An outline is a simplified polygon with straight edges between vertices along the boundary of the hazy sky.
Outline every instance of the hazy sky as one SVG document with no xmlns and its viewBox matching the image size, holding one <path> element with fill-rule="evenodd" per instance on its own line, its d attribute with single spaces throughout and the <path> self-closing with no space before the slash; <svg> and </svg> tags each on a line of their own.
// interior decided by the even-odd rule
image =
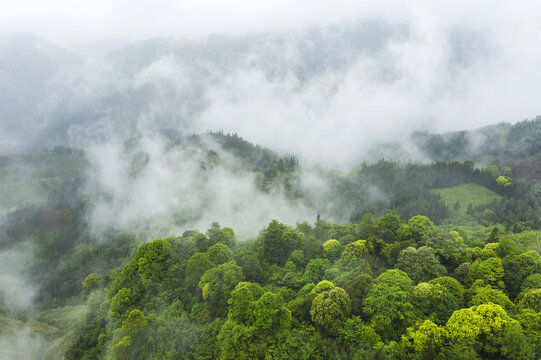
<svg viewBox="0 0 541 360">
<path fill-rule="evenodd" d="M 0 32 L 27 32 L 36 34 L 64 45 L 75 42 L 88 41 L 97 41 L 107 38 L 135 40 L 152 37 L 173 35 L 183 37 L 189 37 L 217 33 L 234 33 L 282 30 L 376 17 L 384 18 L 391 21 L 416 19 L 425 22 L 433 21 L 444 27 L 450 24 L 464 22 L 476 27 L 482 27 L 500 37 L 505 33 L 511 36 L 532 34 L 539 30 L 540 5 L 538 1 L 429 1 L 386 1 L 272 0 L 200 0 L 196 1 L 148 0 L 95 0 L 91 1 L 71 0 L 3 0 L 0 6 Z"/>
</svg>

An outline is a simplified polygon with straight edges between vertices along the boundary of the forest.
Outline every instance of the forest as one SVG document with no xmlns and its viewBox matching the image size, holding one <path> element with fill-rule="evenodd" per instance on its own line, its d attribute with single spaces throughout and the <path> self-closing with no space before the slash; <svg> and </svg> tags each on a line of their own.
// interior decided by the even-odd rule
<svg viewBox="0 0 541 360">
<path fill-rule="evenodd" d="M 222 167 L 234 174 L 249 172 L 259 192 L 271 195 L 280 189 L 291 202 L 300 202 L 313 209 L 313 218 L 290 224 L 275 219 L 265 223 L 253 237 L 238 236 L 236 228 L 210 221 L 207 230 L 188 228 L 191 219 L 178 217 L 175 224 L 186 230 L 160 238 L 151 237 L 144 228 L 109 228 L 96 233 L 88 216 L 97 200 L 114 196 L 105 191 L 85 193 L 85 180 L 91 160 L 85 151 L 63 146 L 23 156 L 8 156 L 0 158 L 1 201 L 0 246 L 4 254 L 31 253 L 21 273 L 37 286 L 30 307 L 15 306 L 9 297 L 0 298 L 0 335 L 8 340 L 28 336 L 41 339 L 36 348 L 48 358 L 83 359 L 537 359 L 541 357 L 541 239 L 537 188 L 516 178 L 512 166 L 461 159 L 418 163 L 383 160 L 362 163 L 346 172 L 318 170 L 329 189 L 318 198 L 303 185 L 302 164 L 293 156 L 279 154 L 249 142 L 235 134 L 213 133 L 191 134 L 166 129 L 156 134 L 169 155 L 188 154 L 197 158 L 198 177 L 211 177 Z M 139 137 L 124 142 L 122 152 L 130 180 L 137 181 L 152 164 L 152 154 L 144 151 Z M 20 198 L 21 188 L 34 196 Z"/>
<path fill-rule="evenodd" d="M 467 1 L 291 1 L 157 0 L 62 1 L 4 0 L 0 8 L 0 360 L 541 360 L 541 114 L 538 91 L 541 80 L 541 2 Z"/>
</svg>

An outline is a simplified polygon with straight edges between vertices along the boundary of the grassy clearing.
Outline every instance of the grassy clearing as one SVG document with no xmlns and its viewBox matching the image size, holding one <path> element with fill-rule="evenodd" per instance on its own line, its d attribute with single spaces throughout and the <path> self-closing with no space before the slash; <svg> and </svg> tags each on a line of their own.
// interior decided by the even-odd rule
<svg viewBox="0 0 541 360">
<path fill-rule="evenodd" d="M 469 203 L 473 207 L 490 203 L 495 200 L 500 200 L 502 197 L 489 189 L 474 183 L 469 183 L 453 187 L 436 189 L 430 190 L 434 193 L 438 193 L 445 202 L 449 210 L 450 222 L 457 224 L 471 224 L 476 221 L 466 213 Z M 458 202 L 460 206 L 456 211 L 454 205 Z"/>
</svg>

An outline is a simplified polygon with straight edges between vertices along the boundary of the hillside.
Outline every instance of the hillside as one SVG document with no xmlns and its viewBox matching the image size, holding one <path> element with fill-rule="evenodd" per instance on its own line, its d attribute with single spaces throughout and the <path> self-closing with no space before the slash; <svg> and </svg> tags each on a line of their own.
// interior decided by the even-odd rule
<svg viewBox="0 0 541 360">
<path fill-rule="evenodd" d="M 472 183 L 468 183 L 452 187 L 431 189 L 431 192 L 439 194 L 444 202 L 449 211 L 449 215 L 448 222 L 457 225 L 475 222 L 472 218 L 472 214 L 468 214 L 468 207 L 476 207 L 480 205 L 486 205 L 502 199 L 502 196 L 482 186 Z"/>
<path fill-rule="evenodd" d="M 29 358 L 40 352 L 54 360 L 63 354 L 67 359 L 262 358 L 270 353 L 279 358 L 387 358 L 425 356 L 473 351 L 488 359 L 494 354 L 518 354 L 514 351 L 538 352 L 538 332 L 527 323 L 536 306 L 525 300 L 535 296 L 536 276 L 541 272 L 539 214 L 531 188 L 497 167 L 476 168 L 471 161 L 418 164 L 381 160 L 372 164 L 360 164 L 344 174 L 320 169 L 316 176 L 326 184 L 324 192 L 316 193 L 304 184 L 307 172 L 293 156 L 280 155 L 233 134 L 216 133 L 192 134 L 166 130 L 127 140 L 120 146 L 85 149 L 59 148 L 34 154 L 5 156 L 1 159 L 0 180 L 2 191 L 1 252 L 3 285 L 13 295 L 1 298 L 2 339 L 24 338 Z M 495 340 L 490 343 L 472 336 L 476 351 L 462 345 L 451 329 L 465 312 L 494 311 L 517 334 L 513 335 L 490 328 Z M 147 214 L 138 210 L 133 218 L 112 217 L 109 227 L 97 227 L 96 217 L 108 210 L 125 215 L 131 207 L 157 205 L 142 201 L 151 189 L 156 197 L 161 187 L 172 199 L 160 198 L 165 211 Z M 249 217 L 270 200 L 277 216 L 286 210 L 294 213 L 306 208 L 311 217 L 291 224 Z M 242 225 L 261 230 L 257 236 L 245 236 L 238 228 L 219 224 L 225 211 L 243 219 Z M 411 345 L 428 327 L 445 335 L 438 342 L 424 346 Z M 397 303 L 386 298 L 389 284 L 396 284 L 403 298 Z M 193 208 L 184 194 L 199 193 L 206 203 Z M 227 179 L 228 189 L 216 189 L 216 177 Z M 207 221 L 210 213 L 214 218 L 205 232 L 194 226 Z M 496 280 L 484 276 L 484 267 L 495 267 Z M 107 163 L 128 164 L 103 172 Z M 381 302 L 397 307 L 390 313 L 379 306 Z M 508 350 L 511 343 L 521 340 L 520 350 Z M 337 306 L 332 318 L 324 307 Z M 156 230 L 168 235 L 153 241 Z M 9 347 L 4 354 L 20 352 Z M 329 215 L 342 221 L 323 220 Z M 186 183 L 175 190 L 180 178 Z M 239 190 L 233 198 L 227 192 Z M 280 198 L 287 200 L 277 207 Z"/>
</svg>

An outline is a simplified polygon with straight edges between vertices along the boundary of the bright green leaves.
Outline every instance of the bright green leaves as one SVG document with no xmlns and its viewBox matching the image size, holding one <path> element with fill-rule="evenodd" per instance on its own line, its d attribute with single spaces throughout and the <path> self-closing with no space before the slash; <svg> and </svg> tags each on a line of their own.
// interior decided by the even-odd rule
<svg viewBox="0 0 541 360">
<path fill-rule="evenodd" d="M 133 303 L 130 298 L 131 290 L 126 288 L 121 288 L 111 300 L 109 311 L 109 314 L 113 319 L 118 320 L 124 318 L 127 311 L 131 309 Z"/>
<path fill-rule="evenodd" d="M 436 229 L 434 225 L 427 216 L 418 215 L 409 219 L 408 224 L 401 229 L 401 237 L 404 239 L 413 238 L 417 243 L 422 244 L 426 244 L 434 233 L 435 233 Z"/>
<path fill-rule="evenodd" d="M 246 282 L 240 282 L 231 293 L 231 295 L 228 300 L 229 308 L 228 317 L 238 323 L 247 324 L 253 322 L 254 301 L 260 297 L 264 292 L 259 284 Z"/>
<path fill-rule="evenodd" d="M 337 334 L 338 330 L 350 315 L 351 308 L 351 304 L 349 296 L 343 288 L 334 287 L 333 288 L 320 292 L 313 300 L 310 312 L 314 324 L 328 334 Z"/>
<path fill-rule="evenodd" d="M 364 303 L 364 313 L 371 318 L 371 324 L 378 334 L 388 337 L 397 336 L 413 316 L 412 294 L 413 290 L 413 281 L 402 271 L 396 270 L 388 270 L 383 273 L 376 279 L 375 283 L 366 296 Z"/>
<path fill-rule="evenodd" d="M 534 289 L 534 290 L 527 291 L 521 299 L 519 303 L 519 307 L 523 309 L 528 308 L 533 310 L 537 312 L 541 312 L 541 289 Z"/>
<path fill-rule="evenodd" d="M 330 239 L 323 243 L 322 248 L 323 246 L 323 257 L 332 261 L 333 261 L 337 260 L 340 256 L 343 250 L 343 246 L 338 240 L 334 239 Z"/>
<path fill-rule="evenodd" d="M 125 334 L 133 338 L 139 336 L 145 332 L 148 328 L 148 323 L 143 313 L 137 309 L 133 309 L 129 314 L 126 320 L 124 320 L 122 324 L 121 331 Z"/>
<path fill-rule="evenodd" d="M 82 291 L 81 296 L 82 300 L 86 300 L 90 294 L 92 292 L 99 289 L 99 288 L 103 286 L 104 281 L 103 277 L 96 273 L 93 273 L 88 275 L 85 279 L 82 284 Z"/>
<path fill-rule="evenodd" d="M 497 346 L 504 330 L 512 326 L 519 326 L 518 322 L 510 317 L 501 306 L 489 303 L 455 311 L 447 323 L 445 328 L 449 342 L 464 346 L 470 347 L 480 342 L 484 343 L 484 350 L 490 353 L 497 353 Z"/>
<path fill-rule="evenodd" d="M 482 280 L 485 284 L 490 286 L 494 288 L 502 289 L 506 288 L 503 281 L 504 277 L 504 271 L 501 259 L 497 257 L 492 257 L 485 260 L 478 259 L 472 263 L 469 269 L 468 277 L 468 281 L 470 284 L 477 280 Z"/>
<path fill-rule="evenodd" d="M 445 330 L 429 320 L 425 320 L 414 332 L 414 328 L 408 328 L 405 335 L 402 336 L 402 345 L 406 351 L 420 355 L 422 359 L 435 358 L 435 357 L 445 342 Z"/>
<path fill-rule="evenodd" d="M 292 320 L 290 311 L 283 306 L 280 306 L 276 295 L 270 292 L 265 292 L 255 303 L 254 318 L 255 320 L 253 324 L 259 331 L 268 333 L 271 332 L 282 331 L 290 329 Z"/>
<path fill-rule="evenodd" d="M 366 240 L 358 240 L 354 242 L 347 245 L 343 252 L 340 260 L 345 263 L 356 262 L 361 261 L 368 252 L 366 245 Z"/>
</svg>

